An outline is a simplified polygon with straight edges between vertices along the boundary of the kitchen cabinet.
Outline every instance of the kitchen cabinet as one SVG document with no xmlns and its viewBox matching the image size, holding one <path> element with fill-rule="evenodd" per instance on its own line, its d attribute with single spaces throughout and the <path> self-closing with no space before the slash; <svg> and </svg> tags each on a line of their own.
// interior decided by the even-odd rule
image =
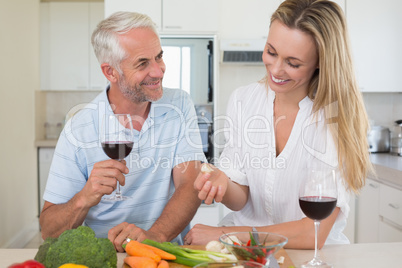
<svg viewBox="0 0 402 268">
<path fill-rule="evenodd" d="M 400 63 L 402 60 L 402 36 L 400 33 L 402 26 L 402 18 L 400 11 L 402 8 L 402 1 L 398 0 L 368 1 L 364 0 L 346 0 L 346 11 L 350 37 L 357 76 L 360 89 L 364 92 L 402 92 L 399 80 L 402 70 Z"/>
<path fill-rule="evenodd" d="M 356 237 L 357 243 L 388 242 L 398 242 L 402 241 L 402 191 L 371 179 L 367 179 L 366 184 L 361 193 L 358 199 L 356 218 Z"/>
<path fill-rule="evenodd" d="M 218 225 L 221 221 L 228 213 L 232 212 L 232 210 L 228 209 L 226 206 L 221 203 L 213 203 L 215 204 L 208 205 L 202 204 L 197 211 L 192 221 L 191 222 L 191 227 L 198 223 L 213 226 L 218 226 Z"/>
<path fill-rule="evenodd" d="M 191 227 L 192 227 L 196 224 L 203 224 L 213 226 L 217 226 L 221 219 L 220 208 L 221 204 L 215 203 L 214 204 L 208 205 L 202 204 L 198 209 L 194 217 L 191 222 Z"/>
<path fill-rule="evenodd" d="M 50 147 L 39 147 L 38 150 L 38 187 L 38 199 L 39 197 L 38 203 L 38 207 L 39 215 L 44 205 L 43 195 L 45 190 L 45 189 L 48 176 L 55 149 L 56 148 Z"/>
<path fill-rule="evenodd" d="M 356 230 L 355 234 L 357 243 L 367 243 L 378 242 L 379 218 L 380 187 L 380 183 L 370 179 L 366 179 L 366 186 L 362 190 L 357 200 L 356 219 Z"/>
<path fill-rule="evenodd" d="M 246 3 L 241 0 L 221 0 L 221 5 L 220 28 L 219 30 L 221 39 L 266 39 L 268 35 L 270 20 L 272 14 L 280 4 L 283 1 L 277 0 L 268 1 L 264 0 L 250 0 Z"/>
<path fill-rule="evenodd" d="M 379 231 L 379 242 L 393 242 L 402 241 L 402 191 L 385 185 L 381 185 L 380 190 L 380 208 L 379 212 L 380 216 Z"/>
<path fill-rule="evenodd" d="M 268 35 L 271 15 L 284 0 L 272 0 L 268 1 L 264 0 L 248 0 L 246 5 L 243 0 L 221 0 L 221 11 L 219 31 L 221 39 L 262 39 L 266 39 Z M 345 0 L 335 0 L 334 2 L 338 3 L 345 10 Z"/>
<path fill-rule="evenodd" d="M 129 11 L 141 13 L 145 14 L 151 17 L 151 18 L 157 26 L 160 32 L 162 28 L 162 0 L 149 0 L 145 1 L 139 0 L 104 0 L 104 17 L 107 17 L 116 12 L 121 11 Z"/>
<path fill-rule="evenodd" d="M 379 224 L 379 237 L 378 242 L 401 242 L 402 240 L 402 231 L 401 226 L 396 225 L 386 220 L 382 220 Z"/>
<path fill-rule="evenodd" d="M 213 0 L 194 0 L 190 1 L 182 0 L 151 0 L 147 1 L 137 0 L 105 0 L 105 15 L 106 17 L 117 11 L 131 11 L 148 14 L 157 25 L 158 29 L 161 33 L 178 32 L 194 33 L 205 32 L 217 32 L 219 24 L 219 1 Z"/>
<path fill-rule="evenodd" d="M 100 66 L 94 54 L 91 43 L 91 35 L 98 22 L 103 19 L 103 2 L 42 2 L 41 8 L 41 90 L 102 90 L 106 85 L 106 80 L 101 71 Z"/>
</svg>

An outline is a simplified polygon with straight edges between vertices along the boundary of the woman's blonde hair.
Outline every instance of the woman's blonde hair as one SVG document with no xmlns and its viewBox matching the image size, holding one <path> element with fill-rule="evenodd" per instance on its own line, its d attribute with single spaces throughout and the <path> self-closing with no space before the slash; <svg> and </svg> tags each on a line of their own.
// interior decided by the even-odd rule
<svg viewBox="0 0 402 268">
<path fill-rule="evenodd" d="M 353 65 L 345 17 L 343 11 L 336 3 L 326 0 L 285 0 L 278 8 L 271 17 L 271 24 L 275 19 L 292 29 L 297 29 L 310 35 L 314 38 L 318 52 L 319 60 L 319 70 L 315 73 L 310 82 L 308 96 L 314 101 L 313 112 L 323 109 L 326 114 L 326 118 L 330 118 L 334 121 L 327 126 L 337 126 L 330 129 L 337 145 L 339 167 L 349 189 L 357 193 L 364 185 L 366 176 L 373 171 L 369 157 L 367 135 L 369 124 L 361 93 L 356 80 Z"/>
</svg>

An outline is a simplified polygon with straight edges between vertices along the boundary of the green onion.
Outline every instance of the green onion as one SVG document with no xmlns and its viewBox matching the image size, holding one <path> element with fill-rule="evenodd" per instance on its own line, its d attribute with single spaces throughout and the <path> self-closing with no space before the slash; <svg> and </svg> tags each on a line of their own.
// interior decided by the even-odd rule
<svg viewBox="0 0 402 268">
<path fill-rule="evenodd" d="M 170 242 L 166 242 L 160 243 L 156 241 L 148 239 L 145 239 L 142 243 L 153 246 L 160 249 L 172 254 L 176 256 L 176 260 L 173 260 L 173 262 L 189 266 L 194 266 L 197 264 L 204 262 L 210 262 L 215 260 L 214 256 L 215 257 L 222 258 L 222 261 L 235 260 L 237 259 L 231 254 L 222 253 L 203 250 L 200 250 L 185 248 L 178 245 Z"/>
</svg>

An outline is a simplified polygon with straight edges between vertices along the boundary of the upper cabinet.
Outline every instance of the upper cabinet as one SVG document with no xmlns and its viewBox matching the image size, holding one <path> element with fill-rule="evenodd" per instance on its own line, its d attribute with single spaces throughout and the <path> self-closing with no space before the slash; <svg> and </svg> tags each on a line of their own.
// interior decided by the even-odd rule
<svg viewBox="0 0 402 268">
<path fill-rule="evenodd" d="M 104 0 L 106 17 L 117 11 L 130 11 L 142 13 L 149 15 L 153 21 L 157 24 L 158 30 L 163 33 L 183 32 L 194 33 L 217 32 L 219 24 L 219 1 L 213 0 L 193 0 L 189 1 L 183 0 L 149 0 L 145 1 L 141 0 Z"/>
<path fill-rule="evenodd" d="M 139 0 L 104 0 L 104 17 L 107 17 L 114 13 L 118 11 L 129 11 L 141 13 L 146 14 L 154 21 L 157 26 L 159 31 L 162 29 L 162 0 L 145 0 L 147 1 Z"/>
<path fill-rule="evenodd" d="M 241 0 L 221 0 L 220 34 L 221 39 L 267 39 L 271 14 L 275 11 L 282 1 L 280 0 L 250 0 L 246 3 Z"/>
<path fill-rule="evenodd" d="M 221 39 L 266 39 L 268 35 L 270 20 L 273 13 L 284 0 L 248 0 L 246 5 L 243 0 L 220 0 L 221 7 L 220 8 L 219 33 Z M 345 10 L 345 0 L 333 0 L 337 3 Z"/>
<path fill-rule="evenodd" d="M 402 18 L 400 10 L 402 9 L 402 1 L 398 0 L 383 0 L 379 2 L 375 1 L 359 0 L 346 0 L 346 11 L 353 53 L 358 81 L 361 91 L 366 92 L 401 92 L 402 90 L 399 79 L 402 73 L 402 69 L 400 65 L 402 61 L 402 36 L 401 32 L 402 26 Z"/>
<path fill-rule="evenodd" d="M 45 2 L 41 4 L 41 49 L 40 53 L 41 61 L 41 90 L 100 90 L 106 87 L 106 81 L 100 69 L 100 66 L 94 54 L 91 43 L 91 35 L 98 22 L 102 20 L 104 15 L 103 2 Z"/>
</svg>

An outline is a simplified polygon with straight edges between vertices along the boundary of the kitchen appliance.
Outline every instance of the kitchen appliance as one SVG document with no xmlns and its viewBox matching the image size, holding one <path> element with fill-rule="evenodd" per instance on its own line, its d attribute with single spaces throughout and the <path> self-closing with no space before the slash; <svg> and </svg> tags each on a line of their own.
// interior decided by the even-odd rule
<svg viewBox="0 0 402 268">
<path fill-rule="evenodd" d="M 217 68 L 214 57 L 216 48 L 216 38 L 213 36 L 187 36 L 161 35 L 161 44 L 163 52 L 163 59 L 166 65 L 166 69 L 163 80 L 163 86 L 169 88 L 179 88 L 189 93 L 195 105 L 202 104 L 212 103 L 213 99 L 215 84 L 214 73 Z"/>
<path fill-rule="evenodd" d="M 394 155 L 402 156 L 402 120 L 398 120 L 396 121 L 395 122 L 394 130 L 392 133 L 391 140 L 390 153 Z"/>
<path fill-rule="evenodd" d="M 207 104 L 205 105 L 195 105 L 196 113 L 197 113 L 198 125 L 200 132 L 202 143 L 203 151 L 209 163 L 213 164 L 214 148 L 212 139 L 213 133 L 213 104 Z"/>
<path fill-rule="evenodd" d="M 200 131 L 203 151 L 208 161 L 212 164 L 216 151 L 211 140 L 214 130 L 213 118 L 214 110 L 214 89 L 217 88 L 217 82 L 218 58 L 216 57 L 218 49 L 217 44 L 217 37 L 214 35 L 161 35 L 161 45 L 164 53 L 163 57 L 166 67 L 166 69 L 163 80 L 163 86 L 169 88 L 179 88 L 189 93 L 196 109 L 198 124 Z"/>
<path fill-rule="evenodd" d="M 221 40 L 220 44 L 221 56 L 221 62 L 224 63 L 251 64 L 262 65 L 262 56 L 266 41 L 265 37 L 258 39 L 225 39 Z"/>
<path fill-rule="evenodd" d="M 389 152 L 390 150 L 390 129 L 382 126 L 372 126 L 371 129 L 368 134 L 369 152 L 376 153 L 385 152 Z"/>
</svg>

